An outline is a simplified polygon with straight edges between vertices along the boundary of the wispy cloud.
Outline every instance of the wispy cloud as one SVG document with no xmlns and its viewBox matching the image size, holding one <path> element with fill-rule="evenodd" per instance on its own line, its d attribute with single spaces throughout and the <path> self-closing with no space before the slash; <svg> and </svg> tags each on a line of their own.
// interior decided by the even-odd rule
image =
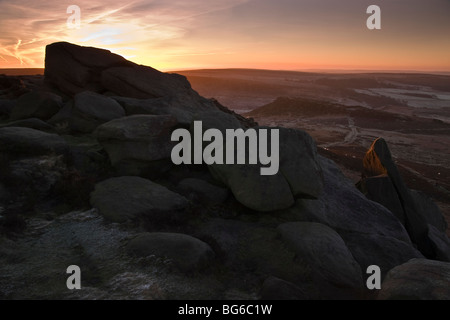
<svg viewBox="0 0 450 320">
<path fill-rule="evenodd" d="M 114 47 L 122 55 L 137 58 L 145 58 L 146 53 L 150 54 L 160 48 L 170 48 L 165 42 L 181 39 L 188 33 L 195 28 L 195 21 L 197 17 L 222 10 L 226 10 L 249 0 L 233 0 L 229 1 L 215 0 L 210 1 L 196 0 L 185 1 L 177 0 L 134 1 L 123 5 L 123 1 L 115 0 L 106 2 L 82 0 L 75 1 L 81 10 L 81 29 L 71 29 L 67 27 L 67 19 L 70 15 L 66 11 L 68 5 L 63 2 L 47 1 L 16 0 L 14 1 L 0 1 L 0 40 L 2 60 L 12 66 L 34 66 L 43 64 L 43 47 L 47 44 L 57 41 L 68 41 L 85 45 L 100 46 L 110 49 Z"/>
</svg>

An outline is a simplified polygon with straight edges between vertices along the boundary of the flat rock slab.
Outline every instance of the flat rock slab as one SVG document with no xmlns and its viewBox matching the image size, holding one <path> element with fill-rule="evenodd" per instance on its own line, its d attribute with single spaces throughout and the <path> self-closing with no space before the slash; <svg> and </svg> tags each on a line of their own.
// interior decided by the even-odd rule
<svg viewBox="0 0 450 320">
<path fill-rule="evenodd" d="M 175 233 L 161 233 L 144 233 L 139 235 L 128 243 L 127 250 L 129 254 L 141 257 L 153 256 L 168 258 L 183 272 L 193 272 L 203 269 L 209 265 L 214 257 L 214 253 L 208 244 L 196 238 L 185 234 Z"/>
<path fill-rule="evenodd" d="M 395 300 L 400 299 L 405 300 L 450 300 L 450 263 L 436 261 L 424 259 L 414 259 L 391 270 L 382 284 L 378 299 L 384 300 L 386 299 Z"/>
<path fill-rule="evenodd" d="M 90 201 L 92 206 L 98 209 L 100 213 L 107 219 L 114 222 L 122 222 L 143 216 L 150 220 L 153 220 L 158 222 L 171 219 L 173 214 L 187 207 L 188 201 L 180 195 L 171 191 L 164 187 L 149 180 L 138 177 L 124 176 L 125 177 L 112 178 L 99 183 L 95 186 L 95 190 L 91 194 Z"/>
</svg>

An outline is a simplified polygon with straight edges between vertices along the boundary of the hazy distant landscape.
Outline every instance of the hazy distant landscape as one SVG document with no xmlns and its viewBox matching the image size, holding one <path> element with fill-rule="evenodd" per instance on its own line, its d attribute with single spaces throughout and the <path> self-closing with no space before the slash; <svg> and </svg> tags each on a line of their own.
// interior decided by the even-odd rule
<svg viewBox="0 0 450 320">
<path fill-rule="evenodd" d="M 410 188 L 420 190 L 434 198 L 450 223 L 450 151 L 448 147 L 450 143 L 450 76 L 434 74 L 408 73 L 351 73 L 345 74 L 234 69 L 200 70 L 178 72 L 187 77 L 195 90 L 205 97 L 214 98 L 236 112 L 255 119 L 260 125 L 279 126 L 303 129 L 313 136 L 319 148 L 319 152 L 335 160 L 343 170 L 355 183 L 359 180 L 362 170 L 362 158 L 374 139 L 381 136 L 386 140 L 405 180 Z"/>
</svg>

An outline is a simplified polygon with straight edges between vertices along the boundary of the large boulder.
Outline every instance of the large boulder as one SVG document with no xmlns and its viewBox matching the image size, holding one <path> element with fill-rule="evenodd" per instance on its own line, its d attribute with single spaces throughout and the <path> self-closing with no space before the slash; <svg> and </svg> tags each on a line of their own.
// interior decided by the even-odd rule
<svg viewBox="0 0 450 320">
<path fill-rule="evenodd" d="M 22 156 L 28 156 L 52 154 L 64 154 L 67 150 L 68 146 L 65 140 L 61 137 L 55 134 L 52 134 L 29 128 L 21 127 L 4 127 L 0 129 L 0 152 L 5 152 L 11 154 Z"/>
<path fill-rule="evenodd" d="M 173 262 L 175 266 L 184 272 L 194 272 L 208 267 L 214 257 L 214 253 L 210 246 L 201 240 L 185 234 L 175 233 L 164 233 L 159 232 L 155 233 L 144 233 L 139 235 L 130 241 L 127 245 L 127 250 L 129 254 L 140 257 L 154 256 L 169 259 Z"/>
<path fill-rule="evenodd" d="M 51 123 L 60 125 L 66 123 L 68 127 L 71 131 L 86 133 L 90 133 L 96 129 L 100 125 L 106 122 L 123 117 L 125 116 L 125 112 L 120 104 L 113 99 L 90 91 L 84 91 L 75 95 L 74 99 L 65 105 L 64 108 L 49 121 Z"/>
<path fill-rule="evenodd" d="M 111 67 L 124 66 L 132 66 L 133 64 L 122 57 L 107 50 L 90 47 L 83 47 L 65 42 L 57 42 L 46 46 L 45 65 L 45 81 L 65 94 L 72 96 L 77 93 L 88 90 L 100 92 L 105 90 L 101 85 L 101 71 Z"/>
<path fill-rule="evenodd" d="M 163 73 L 153 68 L 136 64 L 127 60 L 122 57 L 107 50 L 90 47 L 84 47 L 64 42 L 52 43 L 46 47 L 45 70 L 45 79 L 47 83 L 70 96 L 86 90 L 102 93 L 109 92 L 116 95 L 142 99 L 157 98 L 167 96 L 190 96 L 199 97 L 197 93 L 193 90 L 185 77 L 177 74 Z"/>
<path fill-rule="evenodd" d="M 115 67 L 104 70 L 101 74 L 101 82 L 104 88 L 121 96 L 141 99 L 150 98 L 158 98 L 168 96 L 189 95 L 192 91 L 190 84 L 184 76 L 177 74 L 173 74 L 163 73 L 150 67 L 138 65 L 123 67 Z"/>
<path fill-rule="evenodd" d="M 211 173 L 222 183 L 229 187 L 235 198 L 243 205 L 251 209 L 259 211 L 273 211 L 288 208 L 294 204 L 295 200 L 288 183 L 284 177 L 280 173 L 270 176 L 260 176 L 260 167 L 256 165 L 224 165 L 215 165 L 209 166 Z"/>
<path fill-rule="evenodd" d="M 32 91 L 21 96 L 17 101 L 11 112 L 10 119 L 12 120 L 16 120 L 32 118 L 37 118 L 43 120 L 48 120 L 60 110 L 62 106 L 62 98 L 54 93 L 39 91 Z"/>
<path fill-rule="evenodd" d="M 323 184 L 321 168 L 317 160 L 317 153 L 316 146 L 312 138 L 305 131 L 283 128 L 277 128 L 279 132 L 279 171 L 273 175 L 261 175 L 262 164 L 213 164 L 209 166 L 210 171 L 216 179 L 228 186 L 238 201 L 249 208 L 258 211 L 272 211 L 286 209 L 294 204 L 296 198 L 315 198 L 319 196 L 322 190 Z M 274 128 L 255 127 L 256 133 L 261 129 L 269 130 Z M 268 141 L 267 150 L 271 151 L 271 142 Z"/>
<path fill-rule="evenodd" d="M 45 79 L 47 83 L 69 96 L 73 96 L 83 91 L 90 91 L 107 94 L 115 99 L 122 105 L 128 115 L 144 114 L 159 115 L 173 115 L 181 125 L 188 126 L 195 120 L 203 120 L 218 128 L 240 128 L 241 124 L 235 115 L 230 112 L 226 112 L 213 101 L 200 96 L 197 92 L 192 89 L 190 84 L 183 75 L 164 73 L 150 67 L 138 65 L 106 50 L 89 47 L 83 47 L 64 42 L 59 42 L 46 46 Z M 62 115 L 70 115 L 68 106 Z M 91 107 L 87 114 L 91 115 Z M 82 110 L 84 115 L 86 110 Z"/>
<path fill-rule="evenodd" d="M 98 183 L 91 195 L 90 201 L 92 206 L 98 209 L 100 213 L 107 219 L 114 222 L 124 222 L 138 218 L 144 218 L 154 223 L 175 220 L 177 212 L 187 207 L 187 200 L 180 195 L 171 191 L 164 187 L 149 180 L 138 177 L 124 176 L 125 177 L 112 178 Z"/>
<path fill-rule="evenodd" d="M 108 154 L 112 164 L 117 168 L 121 168 L 132 163 L 136 163 L 136 172 L 133 172 L 132 166 L 127 167 L 130 174 L 139 174 L 139 165 L 146 166 L 157 160 L 170 159 L 171 151 L 174 144 L 171 140 L 171 132 L 177 124 L 176 119 L 169 115 L 135 115 L 111 121 L 99 126 L 95 132 L 97 138 Z"/>
<path fill-rule="evenodd" d="M 450 263 L 421 259 L 413 259 L 406 263 L 396 267 L 390 271 L 381 286 L 381 291 L 379 292 L 378 299 L 385 300 L 389 299 L 392 300 L 450 300 Z"/>
<path fill-rule="evenodd" d="M 308 265 L 312 271 L 312 276 L 315 283 L 322 289 L 321 296 L 325 298 L 336 297 L 336 293 L 340 292 L 342 298 L 349 297 L 358 297 L 361 291 L 363 285 L 361 268 L 355 260 L 344 242 L 337 232 L 322 224 L 309 222 L 290 222 L 279 225 L 278 230 L 283 240 L 296 254 L 296 257 L 299 263 Z"/>
</svg>

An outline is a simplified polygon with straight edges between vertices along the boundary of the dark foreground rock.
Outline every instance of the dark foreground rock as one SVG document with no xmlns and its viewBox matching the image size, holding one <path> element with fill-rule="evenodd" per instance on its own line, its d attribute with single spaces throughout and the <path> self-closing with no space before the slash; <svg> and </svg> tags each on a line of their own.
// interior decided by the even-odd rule
<svg viewBox="0 0 450 320">
<path fill-rule="evenodd" d="M 85 133 L 90 133 L 96 129 L 100 125 L 111 120 L 120 118 L 125 116 L 125 112 L 121 106 L 121 105 L 111 98 L 88 91 L 84 91 L 75 95 L 74 99 L 67 103 L 49 122 L 55 125 L 65 126 L 71 131 Z"/>
<path fill-rule="evenodd" d="M 380 299 L 389 299 L 393 300 L 397 299 L 406 300 L 450 300 L 450 264 L 448 263 L 422 259 L 414 259 L 406 263 L 391 270 L 382 284 L 382 288 L 378 297 Z"/>
<path fill-rule="evenodd" d="M 169 259 L 182 271 L 187 272 L 194 272 L 208 267 L 214 257 L 214 253 L 209 245 L 193 237 L 184 234 L 170 233 L 144 233 L 131 240 L 127 245 L 127 249 L 130 254 L 142 257 L 146 257 L 152 255 Z"/>
<path fill-rule="evenodd" d="M 322 223 L 337 231 L 344 241 L 354 258 L 360 266 L 364 276 L 368 266 L 376 264 L 381 268 L 382 278 L 392 268 L 414 258 L 422 258 L 423 256 L 413 245 L 405 228 L 393 213 L 376 202 L 368 201 L 366 197 L 356 189 L 352 182 L 348 180 L 331 160 L 319 156 L 319 161 L 323 170 L 324 182 L 324 190 L 318 200 L 299 200 L 290 212 L 296 215 L 299 219 Z"/>
<path fill-rule="evenodd" d="M 149 180 L 138 177 L 121 177 L 117 178 L 112 178 L 97 184 L 94 191 L 91 196 L 91 203 L 93 207 L 98 209 L 101 214 L 110 221 L 119 222 L 123 222 L 137 218 L 144 217 L 154 222 L 169 221 L 176 218 L 175 214 L 180 210 L 187 206 L 187 202 L 185 198 Z"/>
<path fill-rule="evenodd" d="M 32 118 L 37 118 L 43 120 L 48 120 L 60 110 L 62 106 L 62 98 L 55 94 L 48 92 L 32 91 L 21 96 L 17 101 L 11 112 L 10 119 L 12 120 L 16 120 Z"/>
<path fill-rule="evenodd" d="M 295 252 L 299 263 L 307 264 L 311 270 L 311 275 L 319 287 L 323 286 L 321 292 L 323 298 L 330 298 L 336 295 L 336 292 L 340 292 L 342 298 L 358 297 L 362 289 L 362 276 L 361 269 L 342 239 L 337 232 L 322 224 L 306 222 L 292 222 L 281 224 L 278 229 L 284 242 Z M 344 296 L 344 288 L 348 290 L 348 296 Z"/>
<path fill-rule="evenodd" d="M 278 128 L 280 145 L 279 152 L 279 170 L 273 175 L 261 175 L 261 165 L 240 164 L 230 165 L 220 165 L 216 164 L 209 166 L 211 173 L 220 181 L 230 188 L 237 200 L 247 207 L 257 211 L 272 211 L 285 209 L 291 207 L 297 198 L 317 198 L 323 189 L 323 182 L 321 168 L 317 160 L 317 152 L 315 143 L 307 133 L 299 130 Z M 272 149 L 268 134 L 268 150 Z M 257 130 L 270 128 L 256 127 Z"/>
<path fill-rule="evenodd" d="M 261 299 L 264 300 L 308 300 L 308 295 L 299 287 L 291 283 L 275 277 L 268 277 L 264 282 L 261 291 Z"/>
<path fill-rule="evenodd" d="M 113 165 L 117 165 L 122 161 L 126 160 L 151 161 L 169 158 L 173 145 L 170 141 L 171 131 L 177 123 L 175 119 L 171 116 L 167 115 L 156 116 L 152 115 L 135 115 L 108 122 L 97 129 L 96 134 L 97 139 L 103 144 L 110 158 Z"/>
<path fill-rule="evenodd" d="M 228 198 L 229 194 L 228 189 L 222 188 L 218 186 L 212 184 L 200 179 L 191 178 L 187 178 L 179 182 L 177 188 L 181 194 L 188 198 L 192 201 L 203 203 L 207 205 L 216 204 L 220 204 L 224 202 Z"/>
<path fill-rule="evenodd" d="M 54 133 L 56 128 L 46 122 L 37 118 L 29 118 L 27 119 L 13 121 L 9 121 L 5 123 L 0 125 L 0 127 L 22 127 L 34 129 L 50 133 Z"/>
<path fill-rule="evenodd" d="M 67 151 L 68 146 L 65 140 L 61 136 L 29 128 L 21 127 L 4 127 L 0 129 L 0 151 L 13 155 L 20 156 L 44 155 L 49 153 L 62 154 Z"/>
</svg>

